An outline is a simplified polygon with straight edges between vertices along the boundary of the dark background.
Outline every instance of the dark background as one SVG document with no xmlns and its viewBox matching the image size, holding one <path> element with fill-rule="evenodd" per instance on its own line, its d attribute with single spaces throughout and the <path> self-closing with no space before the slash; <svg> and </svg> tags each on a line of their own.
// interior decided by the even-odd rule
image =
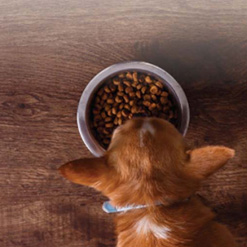
<svg viewBox="0 0 247 247">
<path fill-rule="evenodd" d="M 59 0 L 0 0 L 0 196 L 0 246 L 5 247 L 19 246 L 46 247 L 97 247 L 115 246 L 113 219 L 101 210 L 101 205 L 105 198 L 92 189 L 70 183 L 61 178 L 56 169 L 69 160 L 90 156 L 79 135 L 76 123 L 76 112 L 81 93 L 91 78 L 102 69 L 114 63 L 129 60 L 141 60 L 153 63 L 163 68 L 176 78 L 185 90 L 191 107 L 191 124 L 186 138 L 193 147 L 210 144 L 228 145 L 236 150 L 236 157 L 219 172 L 206 181 L 200 193 L 208 199 L 208 203 L 214 208 L 220 221 L 227 224 L 241 247 L 247 246 L 247 197 L 246 193 L 247 183 L 247 9 L 246 0 L 225 1 L 173 0 Z"/>
</svg>

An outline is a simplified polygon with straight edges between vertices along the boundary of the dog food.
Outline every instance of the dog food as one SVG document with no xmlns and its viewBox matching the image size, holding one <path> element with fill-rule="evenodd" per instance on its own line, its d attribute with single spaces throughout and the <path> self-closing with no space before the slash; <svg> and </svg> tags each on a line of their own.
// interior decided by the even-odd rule
<svg viewBox="0 0 247 247">
<path fill-rule="evenodd" d="M 123 72 L 106 81 L 100 89 L 96 93 L 92 103 L 90 116 L 91 118 L 91 125 L 95 138 L 98 140 L 102 147 L 107 148 L 109 144 L 114 129 L 137 114 L 149 117 L 158 117 L 169 121 L 176 126 L 178 115 L 177 108 L 171 96 L 161 81 L 148 74 L 136 72 Z"/>
</svg>

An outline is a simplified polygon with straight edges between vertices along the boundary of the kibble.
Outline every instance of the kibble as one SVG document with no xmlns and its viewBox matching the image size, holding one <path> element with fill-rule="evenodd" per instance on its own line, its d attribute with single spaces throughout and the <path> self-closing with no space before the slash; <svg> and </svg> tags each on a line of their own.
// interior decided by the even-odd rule
<svg viewBox="0 0 247 247">
<path fill-rule="evenodd" d="M 142 94 L 146 94 L 145 93 L 147 89 L 146 85 L 145 87 L 144 85 L 141 89 Z"/>
<path fill-rule="evenodd" d="M 126 95 L 123 96 L 125 102 L 128 103 L 129 101 L 129 97 Z"/>
<path fill-rule="evenodd" d="M 138 91 L 137 90 L 136 95 L 140 100 L 141 98 L 141 93 L 142 92 Z"/>
<path fill-rule="evenodd" d="M 150 89 L 151 94 L 157 94 L 158 90 L 158 88 L 154 85 L 152 85 Z"/>
<path fill-rule="evenodd" d="M 178 118 L 177 108 L 173 100 L 163 84 L 159 79 L 147 74 L 143 73 L 127 71 L 128 72 L 121 73 L 106 81 L 103 86 L 97 91 L 92 103 L 91 112 L 91 125 L 95 137 L 104 148 L 107 148 L 110 142 L 111 136 L 115 128 L 123 123 L 127 120 L 132 118 L 134 114 L 144 114 L 149 117 L 153 116 L 165 119 L 171 122 L 176 126 Z"/>
<path fill-rule="evenodd" d="M 151 83 L 152 81 L 150 77 L 151 76 L 147 76 L 146 75 L 145 80 L 147 83 Z"/>
<path fill-rule="evenodd" d="M 112 109 L 112 114 L 116 115 L 117 114 L 117 110 L 114 106 Z"/>
<path fill-rule="evenodd" d="M 135 82 L 139 81 L 138 80 L 137 72 L 134 72 L 133 75 L 133 81 Z"/>
</svg>

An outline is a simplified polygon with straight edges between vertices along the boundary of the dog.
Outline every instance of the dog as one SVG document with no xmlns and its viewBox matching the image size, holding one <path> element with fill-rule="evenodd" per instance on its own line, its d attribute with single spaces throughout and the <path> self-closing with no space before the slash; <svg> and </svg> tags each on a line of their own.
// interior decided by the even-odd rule
<svg viewBox="0 0 247 247">
<path fill-rule="evenodd" d="M 215 215 L 209 208 L 205 206 L 195 194 L 201 182 L 222 167 L 229 159 L 234 158 L 235 150 L 222 146 L 207 146 L 192 150 L 187 150 L 185 142 L 182 136 L 174 126 L 167 121 L 157 118 L 137 118 L 128 121 L 116 129 L 113 133 L 110 145 L 103 157 L 95 158 L 86 158 L 69 162 L 59 168 L 62 175 L 74 183 L 90 186 L 100 191 L 110 199 L 110 207 L 116 211 L 122 212 L 116 215 L 117 247 L 234 247 L 236 244 L 231 234 L 225 226 L 214 221 Z"/>
</svg>

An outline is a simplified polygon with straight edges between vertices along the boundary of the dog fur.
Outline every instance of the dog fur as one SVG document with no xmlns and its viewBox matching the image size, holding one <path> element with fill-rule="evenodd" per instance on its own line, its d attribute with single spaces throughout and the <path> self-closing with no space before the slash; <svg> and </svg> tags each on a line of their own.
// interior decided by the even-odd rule
<svg viewBox="0 0 247 247">
<path fill-rule="evenodd" d="M 115 130 L 109 147 L 104 156 L 99 158 L 86 158 L 73 161 L 60 167 L 60 171 L 64 177 L 76 183 L 93 187 L 109 197 L 114 206 L 123 207 L 127 205 L 137 205 L 148 204 L 146 208 L 132 210 L 116 215 L 117 247 L 179 247 L 232 247 L 236 246 L 232 236 L 225 226 L 214 221 L 215 215 L 208 207 L 204 206 L 198 197 L 193 194 L 199 187 L 201 182 L 220 168 L 230 159 L 234 156 L 234 150 L 223 146 L 208 146 L 192 150 L 187 150 L 183 138 L 173 125 L 166 121 L 156 118 L 138 118 L 130 120 Z M 154 205 L 158 200 L 163 205 Z"/>
</svg>

